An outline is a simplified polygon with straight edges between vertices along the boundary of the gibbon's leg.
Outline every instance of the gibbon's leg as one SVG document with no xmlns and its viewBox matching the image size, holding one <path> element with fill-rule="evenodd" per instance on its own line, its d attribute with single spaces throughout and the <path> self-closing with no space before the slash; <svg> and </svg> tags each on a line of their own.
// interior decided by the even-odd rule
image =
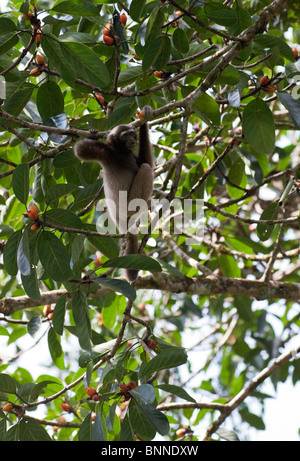
<svg viewBox="0 0 300 461">
<path fill-rule="evenodd" d="M 152 194 L 153 190 L 153 186 L 154 176 L 152 167 L 148 163 L 143 163 L 140 167 L 134 178 L 128 194 L 128 203 L 134 199 L 144 199 L 147 203 Z"/>
<path fill-rule="evenodd" d="M 128 206 L 130 201 L 136 199 L 141 199 L 148 202 L 152 194 L 153 190 L 153 180 L 154 176 L 152 167 L 148 163 L 144 163 L 140 166 L 139 170 L 135 176 L 128 195 Z M 129 232 L 125 254 L 138 254 L 138 236 L 135 234 L 130 234 Z M 126 271 L 127 280 L 134 281 L 138 275 L 138 270 L 128 269 Z"/>
<path fill-rule="evenodd" d="M 131 254 L 137 254 L 138 252 L 138 236 L 134 234 L 128 234 L 127 241 L 127 243 L 125 253 L 126 255 Z M 126 269 L 126 276 L 129 281 L 135 281 L 138 275 L 138 270 L 130 269 Z"/>
<path fill-rule="evenodd" d="M 145 163 L 149 164 L 152 168 L 153 164 L 153 161 L 151 143 L 150 144 L 148 125 L 146 122 L 144 125 L 140 126 L 139 135 L 139 151 L 138 155 L 139 163 L 140 166 Z"/>
</svg>

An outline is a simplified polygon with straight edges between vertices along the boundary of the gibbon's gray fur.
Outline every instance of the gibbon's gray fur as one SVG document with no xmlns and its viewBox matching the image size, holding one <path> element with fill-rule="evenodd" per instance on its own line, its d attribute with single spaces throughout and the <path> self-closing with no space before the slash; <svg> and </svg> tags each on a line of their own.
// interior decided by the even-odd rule
<svg viewBox="0 0 300 461">
<path fill-rule="evenodd" d="M 153 191 L 153 166 L 152 151 L 149 136 L 147 122 L 140 127 L 139 134 L 139 147 L 137 156 L 134 155 L 133 150 L 137 143 L 137 138 L 135 130 L 127 125 L 120 125 L 111 130 L 105 143 L 88 139 L 79 141 L 75 145 L 75 154 L 80 160 L 87 161 L 95 161 L 99 162 L 103 169 L 103 177 L 105 197 L 111 200 L 115 203 L 116 210 L 110 209 L 109 200 L 107 204 L 109 213 L 116 223 L 121 233 L 127 230 L 127 224 L 130 217 L 133 213 L 128 212 L 128 203 L 134 199 L 142 199 L 148 203 Z M 138 238 L 136 234 L 130 233 L 128 239 L 125 254 L 134 254 L 138 252 Z M 127 192 L 127 208 L 125 211 L 121 205 L 121 214 L 123 210 L 125 215 L 119 217 L 119 191 Z M 131 281 L 136 279 L 139 271 L 133 270 L 126 270 L 127 279 Z"/>
</svg>

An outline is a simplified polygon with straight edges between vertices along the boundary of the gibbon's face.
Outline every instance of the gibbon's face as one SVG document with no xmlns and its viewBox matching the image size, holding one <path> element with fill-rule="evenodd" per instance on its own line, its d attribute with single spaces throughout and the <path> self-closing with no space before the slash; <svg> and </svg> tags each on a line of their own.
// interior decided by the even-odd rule
<svg viewBox="0 0 300 461">
<path fill-rule="evenodd" d="M 115 146 L 116 147 L 122 148 L 126 147 L 126 149 L 130 150 L 134 148 L 136 146 L 137 142 L 137 138 L 136 133 L 134 129 L 125 125 L 120 125 L 112 130 L 108 136 L 107 141 L 109 143 Z"/>
</svg>

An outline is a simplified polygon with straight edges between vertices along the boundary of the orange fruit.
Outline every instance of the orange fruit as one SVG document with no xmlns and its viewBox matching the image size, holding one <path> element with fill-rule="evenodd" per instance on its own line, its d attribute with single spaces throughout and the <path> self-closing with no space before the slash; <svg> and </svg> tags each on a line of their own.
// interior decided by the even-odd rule
<svg viewBox="0 0 300 461">
<path fill-rule="evenodd" d="M 61 410 L 71 413 L 72 411 L 72 409 L 69 403 L 62 403 L 60 406 Z"/>
<path fill-rule="evenodd" d="M 123 12 L 120 16 L 120 20 L 124 26 L 126 25 L 127 21 L 127 15 L 124 13 Z"/>
<path fill-rule="evenodd" d="M 2 409 L 3 411 L 10 412 L 14 409 L 14 405 L 13 404 L 9 402 L 10 403 L 5 404 Z"/>
<path fill-rule="evenodd" d="M 34 68 L 34 69 L 30 71 L 30 76 L 37 77 L 40 75 L 41 75 L 42 72 L 37 68 Z"/>
<path fill-rule="evenodd" d="M 87 394 L 91 397 L 96 394 L 97 394 L 97 393 L 96 389 L 95 389 L 91 387 L 87 387 L 85 390 Z"/>
<path fill-rule="evenodd" d="M 103 42 L 108 46 L 112 46 L 114 43 L 114 39 L 111 37 L 107 35 L 103 35 Z"/>
<path fill-rule="evenodd" d="M 262 89 L 267 93 L 270 94 L 274 93 L 277 89 L 276 86 L 271 85 L 268 85 Z"/>
<path fill-rule="evenodd" d="M 32 220 L 37 220 L 39 215 L 38 209 L 36 205 L 32 204 L 33 205 L 30 205 L 28 210 L 27 213 L 28 217 Z"/>
<path fill-rule="evenodd" d="M 42 65 L 45 63 L 43 56 L 39 55 L 36 55 L 36 60 L 37 64 L 41 66 Z"/>
<path fill-rule="evenodd" d="M 292 50 L 295 58 L 297 60 L 299 57 L 297 48 L 293 48 Z"/>
<path fill-rule="evenodd" d="M 266 76 L 263 76 L 260 80 L 260 85 L 262 86 L 266 86 L 268 84 L 269 80 L 270 80 L 268 76 L 264 75 Z"/>
</svg>

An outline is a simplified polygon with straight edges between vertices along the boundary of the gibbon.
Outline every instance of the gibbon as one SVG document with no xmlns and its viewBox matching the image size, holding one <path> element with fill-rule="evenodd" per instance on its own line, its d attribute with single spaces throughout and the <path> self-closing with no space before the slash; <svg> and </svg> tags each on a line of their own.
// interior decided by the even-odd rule
<svg viewBox="0 0 300 461">
<path fill-rule="evenodd" d="M 148 202 L 151 197 L 153 190 L 153 179 L 154 181 L 152 151 L 149 136 L 147 122 L 140 126 L 139 133 L 139 141 L 138 156 L 134 155 L 133 150 L 137 143 L 137 138 L 135 130 L 131 127 L 127 125 L 120 125 L 111 130 L 105 143 L 88 139 L 79 141 L 75 145 L 75 154 L 80 160 L 87 161 L 95 161 L 99 162 L 103 170 L 103 176 L 104 190 L 110 215 L 115 222 L 118 228 L 121 233 L 128 231 L 127 227 L 129 218 L 134 212 L 128 212 L 128 205 L 131 200 L 137 199 L 141 199 Z M 134 254 L 138 252 L 138 235 L 129 232 L 125 254 Z M 121 205 L 121 213 L 119 210 L 119 204 L 120 192 L 127 192 L 127 207 L 126 211 Z M 138 270 L 126 270 L 126 275 L 129 281 L 133 281 L 137 278 Z M 110 201 L 114 202 L 115 207 L 111 207 Z"/>
</svg>

